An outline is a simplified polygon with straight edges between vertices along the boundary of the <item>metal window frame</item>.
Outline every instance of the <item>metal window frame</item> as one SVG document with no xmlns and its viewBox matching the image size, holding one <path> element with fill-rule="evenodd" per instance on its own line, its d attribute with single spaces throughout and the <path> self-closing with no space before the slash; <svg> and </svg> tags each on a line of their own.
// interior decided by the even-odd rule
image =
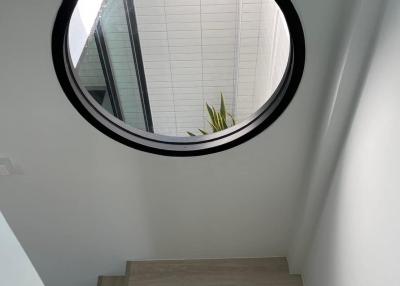
<svg viewBox="0 0 400 286">
<path fill-rule="evenodd" d="M 124 116 L 118 92 L 115 84 L 115 80 L 110 60 L 108 48 L 105 40 L 101 24 L 101 21 L 98 21 L 94 34 L 94 37 L 99 56 L 106 84 L 106 86 L 110 99 L 114 115 L 120 120 L 124 121 Z"/>
<path fill-rule="evenodd" d="M 136 16 L 134 2 L 133 0 L 123 0 L 129 35 L 135 67 L 140 93 L 142 106 L 147 131 L 153 133 L 154 131 L 152 116 L 149 98 L 145 73 L 141 48 Z"/>
</svg>

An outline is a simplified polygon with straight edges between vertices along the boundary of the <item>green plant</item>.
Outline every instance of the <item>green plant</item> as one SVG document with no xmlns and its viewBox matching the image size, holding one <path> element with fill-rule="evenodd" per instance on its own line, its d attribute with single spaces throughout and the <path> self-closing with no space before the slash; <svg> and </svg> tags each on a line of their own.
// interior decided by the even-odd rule
<svg viewBox="0 0 400 286">
<path fill-rule="evenodd" d="M 212 133 L 215 133 L 224 130 L 233 126 L 237 124 L 234 118 L 231 114 L 226 111 L 225 102 L 222 92 L 221 95 L 220 110 L 218 111 L 213 107 L 215 106 L 211 106 L 207 103 L 206 102 L 206 107 L 210 118 L 208 122 L 212 130 Z M 198 129 L 201 133 L 201 135 L 205 135 L 209 134 L 208 132 L 202 129 Z M 186 132 L 191 136 L 197 136 L 197 135 L 191 132 Z M 229 117 L 230 119 L 230 125 L 228 122 Z"/>
</svg>

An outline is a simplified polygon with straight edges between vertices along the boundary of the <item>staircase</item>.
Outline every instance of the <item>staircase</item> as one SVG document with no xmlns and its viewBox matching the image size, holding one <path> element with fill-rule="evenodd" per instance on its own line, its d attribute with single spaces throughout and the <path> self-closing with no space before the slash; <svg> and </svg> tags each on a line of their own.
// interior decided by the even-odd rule
<svg viewBox="0 0 400 286">
<path fill-rule="evenodd" d="M 126 276 L 100 276 L 98 282 L 98 286 L 302 286 L 302 280 L 300 275 L 290 275 L 286 258 L 258 258 L 256 259 L 236 259 L 192 260 L 158 261 L 143 261 L 127 262 Z"/>
</svg>

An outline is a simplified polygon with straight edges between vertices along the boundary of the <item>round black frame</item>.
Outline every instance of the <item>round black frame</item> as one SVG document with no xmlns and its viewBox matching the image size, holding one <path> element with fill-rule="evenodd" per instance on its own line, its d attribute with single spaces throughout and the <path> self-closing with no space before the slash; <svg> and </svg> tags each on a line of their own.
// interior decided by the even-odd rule
<svg viewBox="0 0 400 286">
<path fill-rule="evenodd" d="M 194 137 L 172 137 L 149 133 L 138 129 L 132 128 L 106 112 L 96 102 L 78 82 L 74 75 L 69 56 L 67 39 L 70 19 L 78 0 L 64 0 L 61 5 L 56 18 L 52 35 L 52 53 L 55 70 L 60 83 L 65 93 L 73 105 L 84 118 L 100 131 L 117 141 L 133 148 L 156 154 L 168 156 L 198 156 L 222 151 L 238 145 L 256 136 L 273 123 L 285 110 L 293 98 L 301 81 L 305 63 L 305 39 L 301 21 L 291 1 L 285 0 L 275 0 L 285 16 L 291 39 L 291 43 L 289 61 L 283 78 L 270 100 L 259 110 L 248 119 L 224 131 L 209 135 Z"/>
</svg>

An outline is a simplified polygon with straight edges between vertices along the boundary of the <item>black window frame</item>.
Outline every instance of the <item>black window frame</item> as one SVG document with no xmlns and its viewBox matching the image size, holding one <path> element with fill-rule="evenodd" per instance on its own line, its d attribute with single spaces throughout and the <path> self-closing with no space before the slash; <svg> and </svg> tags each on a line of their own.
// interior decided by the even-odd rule
<svg viewBox="0 0 400 286">
<path fill-rule="evenodd" d="M 136 74 L 138 81 L 143 113 L 146 127 L 146 131 L 150 132 L 154 132 L 150 103 L 148 94 L 146 77 L 144 67 L 142 55 L 139 35 L 136 16 L 134 2 L 133 0 L 123 0 L 124 7 L 125 11 L 128 30 L 132 51 Z"/>
<path fill-rule="evenodd" d="M 128 126 L 117 118 L 97 107 L 95 101 L 78 82 L 72 66 L 68 49 L 68 32 L 69 22 L 78 0 L 64 0 L 57 15 L 52 36 L 52 50 L 54 66 L 60 83 L 70 101 L 86 120 L 103 133 L 119 142 L 136 149 L 156 154 L 168 156 L 198 156 L 222 151 L 238 145 L 256 136 L 275 122 L 288 106 L 293 98 L 301 81 L 305 63 L 305 39 L 301 21 L 291 1 L 285 0 L 275 0 L 285 17 L 288 26 L 290 37 L 290 52 L 288 64 L 283 77 L 278 87 L 268 102 L 254 114 L 244 121 L 226 130 L 211 135 L 192 137 L 172 137 L 151 133 Z"/>
<path fill-rule="evenodd" d="M 116 117 L 124 122 L 124 116 L 120 101 L 119 95 L 115 84 L 115 80 L 110 60 L 109 55 L 108 48 L 104 36 L 102 28 L 101 22 L 99 21 L 94 32 L 94 38 L 98 53 L 103 72 L 103 74 L 105 81 L 113 112 Z"/>
<path fill-rule="evenodd" d="M 135 68 L 135 72 L 136 76 L 134 80 L 137 80 L 139 91 L 141 106 L 143 113 L 143 118 L 147 132 L 154 132 L 150 103 L 148 95 L 147 86 L 142 57 L 139 37 L 135 11 L 133 1 L 127 0 L 122 0 L 124 5 L 124 10 L 126 17 L 126 22 L 128 30 L 133 60 Z M 124 115 L 114 77 L 109 52 L 103 31 L 101 18 L 99 19 L 94 34 L 94 38 L 102 67 L 104 76 L 106 80 L 107 88 L 109 93 L 114 114 L 120 120 L 124 121 Z"/>
</svg>

